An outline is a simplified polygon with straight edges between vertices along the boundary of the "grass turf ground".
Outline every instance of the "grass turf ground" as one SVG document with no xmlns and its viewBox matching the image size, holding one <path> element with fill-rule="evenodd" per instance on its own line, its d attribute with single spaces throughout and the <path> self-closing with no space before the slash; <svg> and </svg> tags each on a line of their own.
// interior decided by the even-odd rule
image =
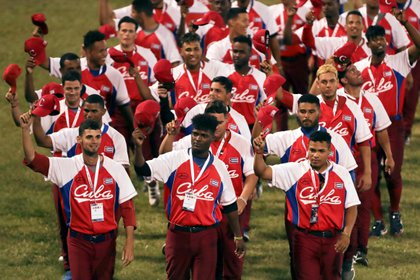
<svg viewBox="0 0 420 280">
<path fill-rule="evenodd" d="M 0 273 L 2 279 L 59 279 L 62 273 L 62 265 L 57 261 L 60 252 L 56 227 L 56 219 L 49 184 L 44 182 L 41 176 L 24 167 L 21 162 L 23 157 L 20 141 L 20 131 L 12 123 L 7 102 L 3 98 L 0 102 L 0 146 L 2 150 L 0 165 L 0 255 Z M 47 1 L 21 0 L 14 1 L 0 0 L 2 30 L 1 34 L 2 42 L 0 49 L 0 69 L 2 70 L 10 63 L 18 63 L 23 67 L 26 57 L 23 51 L 23 41 L 29 37 L 32 30 L 30 15 L 36 12 L 45 12 L 51 33 L 47 36 L 48 43 L 48 53 L 54 57 L 68 51 L 79 52 L 84 32 L 98 27 L 97 1 L 65 1 L 51 0 Z M 404 187 L 402 202 L 402 216 L 405 227 L 405 234 L 400 238 L 385 237 L 370 240 L 369 258 L 370 262 L 369 268 L 356 266 L 357 279 L 419 279 L 420 249 L 418 220 L 420 200 L 417 187 L 420 181 L 419 164 L 420 130 L 417 118 L 411 145 L 407 146 L 403 171 Z M 262 198 L 254 203 L 252 219 L 251 223 L 253 228 L 245 263 L 244 279 L 289 279 L 287 243 L 283 223 L 284 197 L 281 191 L 265 188 Z M 147 194 L 141 192 L 141 183 L 133 177 L 133 181 L 140 195 L 135 199 L 138 225 L 135 248 L 136 259 L 128 268 L 122 268 L 120 258 L 124 236 L 119 237 L 115 279 L 165 279 L 165 260 L 160 250 L 165 238 L 166 224 L 162 205 L 158 208 L 152 208 L 148 205 Z M 36 69 L 35 82 L 38 87 L 52 79 L 44 71 Z M 23 74 L 18 81 L 18 91 L 21 98 L 21 108 L 26 110 L 27 106 L 23 100 Z M 114 7 L 121 7 L 130 1 L 112 0 Z M 384 210 L 388 207 L 385 187 L 382 185 L 384 201 Z M 4 94 L 7 90 L 6 84 L 0 82 L 0 93 Z"/>
</svg>

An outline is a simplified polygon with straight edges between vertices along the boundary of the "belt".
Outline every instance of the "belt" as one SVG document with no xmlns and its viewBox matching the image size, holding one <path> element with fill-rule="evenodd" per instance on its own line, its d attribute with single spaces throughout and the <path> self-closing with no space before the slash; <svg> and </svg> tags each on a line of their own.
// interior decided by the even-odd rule
<svg viewBox="0 0 420 280">
<path fill-rule="evenodd" d="M 174 230 L 176 231 L 180 231 L 194 233 L 200 232 L 208 229 L 215 228 L 220 225 L 218 224 L 220 223 L 216 223 L 210 226 L 182 226 L 174 224 L 168 223 L 168 229 Z"/>
<path fill-rule="evenodd" d="M 94 243 L 100 243 L 105 241 L 111 239 L 115 238 L 117 234 L 117 230 L 113 230 L 109 232 L 102 234 L 96 235 L 92 235 L 81 233 L 77 231 L 70 229 L 70 236 L 74 238 L 85 240 Z"/>
<path fill-rule="evenodd" d="M 311 230 L 298 227 L 294 227 L 298 230 L 302 232 L 304 232 L 318 237 L 325 238 L 331 238 L 336 236 L 336 235 L 340 232 L 335 230 L 329 231 L 313 231 Z"/>
</svg>

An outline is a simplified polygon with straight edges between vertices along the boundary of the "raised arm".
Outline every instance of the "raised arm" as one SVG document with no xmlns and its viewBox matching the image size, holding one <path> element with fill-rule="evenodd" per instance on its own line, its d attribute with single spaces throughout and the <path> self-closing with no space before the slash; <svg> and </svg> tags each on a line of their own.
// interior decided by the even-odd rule
<svg viewBox="0 0 420 280">
<path fill-rule="evenodd" d="M 394 15 L 397 19 L 406 29 L 410 38 L 411 38 L 413 44 L 412 46 L 408 48 L 408 52 L 410 64 L 412 64 L 416 62 L 420 56 L 420 32 L 412 25 L 410 23 L 406 18 L 404 12 L 401 10 L 394 9 L 393 11 Z"/>
<path fill-rule="evenodd" d="M 19 105 L 17 93 L 13 93 L 12 94 L 11 89 L 9 89 L 5 96 L 6 100 L 10 103 L 11 107 L 11 110 L 12 118 L 16 126 L 20 127 L 20 115 L 22 114 Z"/>
<path fill-rule="evenodd" d="M 30 127 L 33 121 L 33 120 L 30 114 L 23 114 L 20 118 L 20 126 L 22 130 L 22 144 L 24 152 L 25 161 L 29 163 L 33 161 L 35 157 L 35 150 L 30 134 Z"/>
<path fill-rule="evenodd" d="M 263 158 L 264 148 L 265 143 L 261 136 L 259 136 L 253 140 L 253 145 L 255 153 L 254 158 L 254 169 L 255 175 L 265 180 L 272 180 L 272 170 L 270 166 L 267 166 Z"/>
<path fill-rule="evenodd" d="M 41 125 L 41 121 L 39 117 L 35 116 L 32 116 L 33 122 L 33 134 L 34 134 L 37 145 L 41 147 L 52 149 L 53 147 L 52 141 L 50 137 L 46 135 Z M 24 114 L 30 114 L 30 112 L 28 112 Z"/>
</svg>

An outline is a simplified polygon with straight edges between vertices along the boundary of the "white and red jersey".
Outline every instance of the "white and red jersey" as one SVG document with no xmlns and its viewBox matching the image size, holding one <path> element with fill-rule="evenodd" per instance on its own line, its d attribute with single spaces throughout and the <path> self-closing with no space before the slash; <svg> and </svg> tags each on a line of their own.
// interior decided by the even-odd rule
<svg viewBox="0 0 420 280">
<path fill-rule="evenodd" d="M 207 103 L 210 101 L 209 98 L 210 88 L 212 79 L 217 76 L 222 76 L 226 73 L 226 69 L 227 65 L 218 61 L 212 61 L 206 62 L 202 61 L 198 72 L 192 72 L 188 70 L 185 64 L 181 64 L 174 68 L 172 72 L 175 82 L 175 95 L 172 101 L 174 105 L 178 99 L 185 97 L 190 97 L 195 99 L 197 103 Z"/>
<path fill-rule="evenodd" d="M 337 22 L 337 23 L 333 29 L 329 27 L 327 20 L 324 16 L 323 18 L 314 21 L 312 26 L 312 30 L 313 36 L 318 37 L 347 37 L 347 33 L 343 23 Z"/>
<path fill-rule="evenodd" d="M 206 56 L 209 60 L 214 60 L 223 62 L 229 64 L 233 64 L 232 53 L 232 43 L 230 40 L 229 34 L 223 39 L 219 41 L 214 42 L 209 46 L 207 51 Z M 252 53 L 249 60 L 249 64 L 259 69 L 260 67 L 260 63 L 265 60 L 265 56 L 257 51 L 253 46 L 252 49 Z"/>
<path fill-rule="evenodd" d="M 272 134 L 268 134 L 265 139 L 266 147 L 265 153 L 279 155 L 281 163 L 294 162 L 301 162 L 306 160 L 309 143 L 310 134 L 314 131 L 319 130 L 327 132 L 331 135 L 331 152 L 329 156 L 329 160 L 338 164 L 344 167 L 349 171 L 356 169 L 357 164 L 348 145 L 342 137 L 336 133 L 323 127 L 318 127 L 318 129 L 311 130 L 309 133 L 300 128 L 292 130 L 277 132 Z"/>
<path fill-rule="evenodd" d="M 173 33 L 160 23 L 158 27 L 154 32 L 149 33 L 139 29 L 136 39 L 136 44 L 143 47 L 151 50 L 155 56 L 157 60 L 164 59 L 168 59 L 171 63 L 183 61 L 179 53 L 175 39 Z"/>
<path fill-rule="evenodd" d="M 242 194 L 245 178 L 246 177 L 254 173 L 253 164 L 254 159 L 253 159 L 251 142 L 237 133 L 226 130 L 223 140 L 211 142 L 210 151 L 218 158 L 225 163 L 227 169 L 237 196 L 238 197 Z M 173 144 L 173 150 L 179 150 L 191 148 L 191 135 L 187 135 Z"/>
<path fill-rule="evenodd" d="M 201 168 L 193 158 L 191 153 L 191 149 L 169 152 L 147 162 L 150 169 L 152 178 L 165 183 L 164 196 L 167 217 L 170 223 L 182 226 L 210 226 L 220 222 L 222 219 L 222 214 L 219 205 L 226 206 L 236 202 L 236 197 L 235 192 L 228 172 L 223 162 L 210 153 Z M 196 198 L 195 208 L 194 212 L 183 210 L 183 204 L 186 193 L 193 193 Z"/>
<path fill-rule="evenodd" d="M 367 14 L 367 8 L 365 3 L 359 10 L 363 17 L 365 32 L 369 26 L 376 25 L 382 26 L 385 30 L 385 37 L 388 44 L 387 47 L 387 53 L 394 54 L 397 49 L 407 46 L 410 42 L 410 41 L 405 30 L 395 17 L 390 13 L 380 14 L 376 15 L 372 20 Z M 340 15 L 340 23 L 345 24 L 346 13 Z"/>
<path fill-rule="evenodd" d="M 355 144 L 370 140 L 372 137 L 368 124 L 365 119 L 361 110 L 354 102 L 341 95 L 337 95 L 335 100 L 331 100 L 329 105 L 324 100 L 321 95 L 317 95 L 320 101 L 321 114 L 319 118 L 319 124 L 324 127 L 341 135 L 351 149 L 353 149 Z M 293 105 L 292 109 L 293 113 L 296 113 L 298 109 L 298 100 L 301 95 L 299 94 L 293 94 Z M 289 92 L 284 94 L 290 94 Z"/>
<path fill-rule="evenodd" d="M 367 93 L 362 90 L 358 99 L 350 95 L 345 92 L 344 88 L 342 88 L 337 91 L 337 93 L 345 96 L 349 99 L 355 102 L 361 110 L 369 126 L 371 132 L 373 136 L 371 140 L 371 146 L 373 149 L 376 145 L 376 141 L 375 132 L 384 130 L 391 125 L 391 120 L 387 114 L 385 109 L 378 97 L 371 93 Z"/>
<path fill-rule="evenodd" d="M 420 1 L 418 0 L 408 0 L 403 7 L 406 19 L 410 22 L 410 24 L 414 26 L 419 32 L 420 30 Z M 409 41 L 410 39 L 410 44 L 409 46 L 413 45 L 413 43 L 410 37 L 408 35 Z M 404 27 L 405 31 L 407 30 Z"/>
<path fill-rule="evenodd" d="M 380 100 L 384 106 L 390 118 L 400 119 L 401 117 L 405 92 L 403 85 L 407 76 L 416 63 L 410 64 L 408 54 L 408 50 L 406 50 L 393 55 L 386 55 L 382 63 L 377 67 L 371 65 L 371 56 L 355 64 L 358 70 L 360 71 L 365 82 L 362 87 L 363 90 L 375 94 Z"/>
<path fill-rule="evenodd" d="M 325 60 L 333 56 L 334 52 L 348 42 L 348 37 L 314 37 L 315 42 L 316 54 L 319 59 Z M 367 38 L 362 38 L 361 44 L 358 46 L 352 55 L 351 59 L 353 63 L 361 60 L 371 55 L 371 50 L 367 46 Z"/>
<path fill-rule="evenodd" d="M 101 128 L 101 143 L 99 147 L 98 153 L 106 156 L 123 165 L 130 165 L 128 155 L 126 142 L 124 138 L 118 131 L 106 124 L 103 124 Z M 67 157 L 72 157 L 82 153 L 82 150 L 80 144 L 78 144 L 76 139 L 79 134 L 78 128 L 64 128 L 57 132 L 48 135 L 51 139 L 54 153 L 56 151 L 61 151 Z"/>
<path fill-rule="evenodd" d="M 345 209 L 360 204 L 358 196 L 351 177 L 348 171 L 343 167 L 332 162 L 329 162 L 329 168 L 322 174 L 325 178 L 325 182 L 323 187 L 320 191 L 320 182 L 318 176 L 318 172 L 312 169 L 308 160 L 297 163 L 288 163 L 271 166 L 272 170 L 272 185 L 286 192 L 286 202 L 288 210 L 287 219 L 296 226 L 300 228 L 316 231 L 339 230 L 343 229 L 345 225 Z M 318 222 L 314 224 L 310 223 L 311 212 L 313 204 L 318 204 Z"/>
<path fill-rule="evenodd" d="M 229 35 L 229 29 L 227 26 L 222 28 L 219 27 L 214 25 L 212 22 L 208 24 L 202 26 L 198 26 L 198 28 L 195 33 L 199 35 L 201 39 L 201 45 L 203 50 L 203 54 L 206 55 L 208 47 L 213 43 L 221 40 L 225 38 Z"/>
<path fill-rule="evenodd" d="M 245 138 L 250 141 L 251 139 L 251 134 L 248 125 L 244 116 L 231 107 L 228 107 L 229 111 L 228 113 L 227 128 L 231 131 L 235 132 L 239 134 Z M 181 125 L 185 128 L 185 135 L 191 134 L 193 128 L 192 125 L 192 118 L 199 114 L 204 114 L 207 104 L 198 104 L 188 111 Z"/>
<path fill-rule="evenodd" d="M 121 45 L 116 46 L 111 48 L 115 49 L 126 54 L 133 62 L 141 77 L 145 85 L 152 85 L 155 81 L 154 74 L 152 69 L 157 61 L 153 53 L 148 49 L 139 46 L 135 46 L 133 52 L 126 52 L 122 50 Z M 112 65 L 115 68 L 121 73 L 124 79 L 128 92 L 131 101 L 137 102 L 141 102 L 143 99 L 139 91 L 136 83 L 135 78 L 129 75 L 129 69 L 130 65 L 128 62 L 124 63 L 116 62 L 114 61 Z"/>
<path fill-rule="evenodd" d="M 104 159 L 98 169 L 97 180 L 94 180 L 95 174 L 84 164 L 83 155 L 78 155 L 71 158 L 60 158 L 52 157 L 48 158 L 37 154 L 36 158 L 28 165 L 33 169 L 46 175 L 48 180 L 59 187 L 63 201 L 67 219 L 67 224 L 72 230 L 91 235 L 102 234 L 117 229 L 118 225 L 116 218 L 118 206 L 138 195 L 129 177 L 125 171 L 122 165 L 105 156 L 99 157 Z M 102 204 L 104 217 L 103 221 L 92 221 L 91 212 L 91 208 L 93 204 Z"/>
<path fill-rule="evenodd" d="M 65 99 L 61 99 L 60 102 L 60 113 L 54 116 L 48 115 L 44 117 L 41 117 L 41 125 L 46 135 L 50 134 L 58 131 L 64 128 L 68 128 L 79 127 L 81 123 L 84 119 L 84 116 L 81 107 L 83 101 L 81 100 L 77 109 L 68 108 L 66 104 Z"/>
<path fill-rule="evenodd" d="M 194 21 L 200 18 L 206 13 L 210 10 L 209 9 L 206 5 L 199 1 L 195 0 L 192 6 L 188 8 L 188 12 L 185 18 L 186 29 L 187 27 L 191 25 Z"/>
<path fill-rule="evenodd" d="M 278 39 L 283 39 L 283 34 L 284 30 L 287 20 L 287 13 L 284 4 L 279 4 L 270 6 L 270 11 L 274 18 L 277 26 L 278 34 Z M 290 57 L 306 53 L 306 49 L 303 43 L 299 39 L 299 41 L 292 45 L 287 45 L 281 44 L 280 47 L 281 53 L 280 51 L 282 57 L 286 56 Z M 302 27 L 306 21 L 305 15 L 310 11 L 305 6 L 298 8 L 298 9 L 293 19 L 292 31 L 295 31 Z"/>
<path fill-rule="evenodd" d="M 266 97 L 263 86 L 266 76 L 263 72 L 253 67 L 251 67 L 247 75 L 243 75 L 235 71 L 235 70 L 232 64 L 229 71 L 232 73 L 227 76 L 233 83 L 232 94 L 231 103 L 232 101 L 232 107 L 244 116 L 249 126 L 250 125 L 255 123 L 255 108 L 259 103 L 264 101 Z"/>
<path fill-rule="evenodd" d="M 254 33 L 261 29 L 265 29 L 268 30 L 271 36 L 275 35 L 277 32 L 277 27 L 274 18 L 270 12 L 270 8 L 261 2 L 253 0 L 250 0 L 247 10 L 249 17 L 249 27 L 252 31 Z M 237 1 L 232 3 L 232 7 L 238 7 Z"/>
</svg>

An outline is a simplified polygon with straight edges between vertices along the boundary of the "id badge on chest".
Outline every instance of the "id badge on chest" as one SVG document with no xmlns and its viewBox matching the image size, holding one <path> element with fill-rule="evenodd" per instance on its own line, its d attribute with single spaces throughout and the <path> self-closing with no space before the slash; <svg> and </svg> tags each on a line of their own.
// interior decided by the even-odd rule
<svg viewBox="0 0 420 280">
<path fill-rule="evenodd" d="M 316 224 L 318 221 L 318 208 L 319 208 L 318 204 L 312 204 L 310 220 L 310 224 Z"/>
<path fill-rule="evenodd" d="M 103 203 L 95 203 L 90 205 L 91 209 L 91 218 L 92 222 L 100 222 L 104 221 L 104 216 Z"/>
<path fill-rule="evenodd" d="M 196 204 L 197 199 L 194 193 L 192 192 L 189 192 L 185 193 L 182 209 L 187 211 L 194 212 Z"/>
</svg>

